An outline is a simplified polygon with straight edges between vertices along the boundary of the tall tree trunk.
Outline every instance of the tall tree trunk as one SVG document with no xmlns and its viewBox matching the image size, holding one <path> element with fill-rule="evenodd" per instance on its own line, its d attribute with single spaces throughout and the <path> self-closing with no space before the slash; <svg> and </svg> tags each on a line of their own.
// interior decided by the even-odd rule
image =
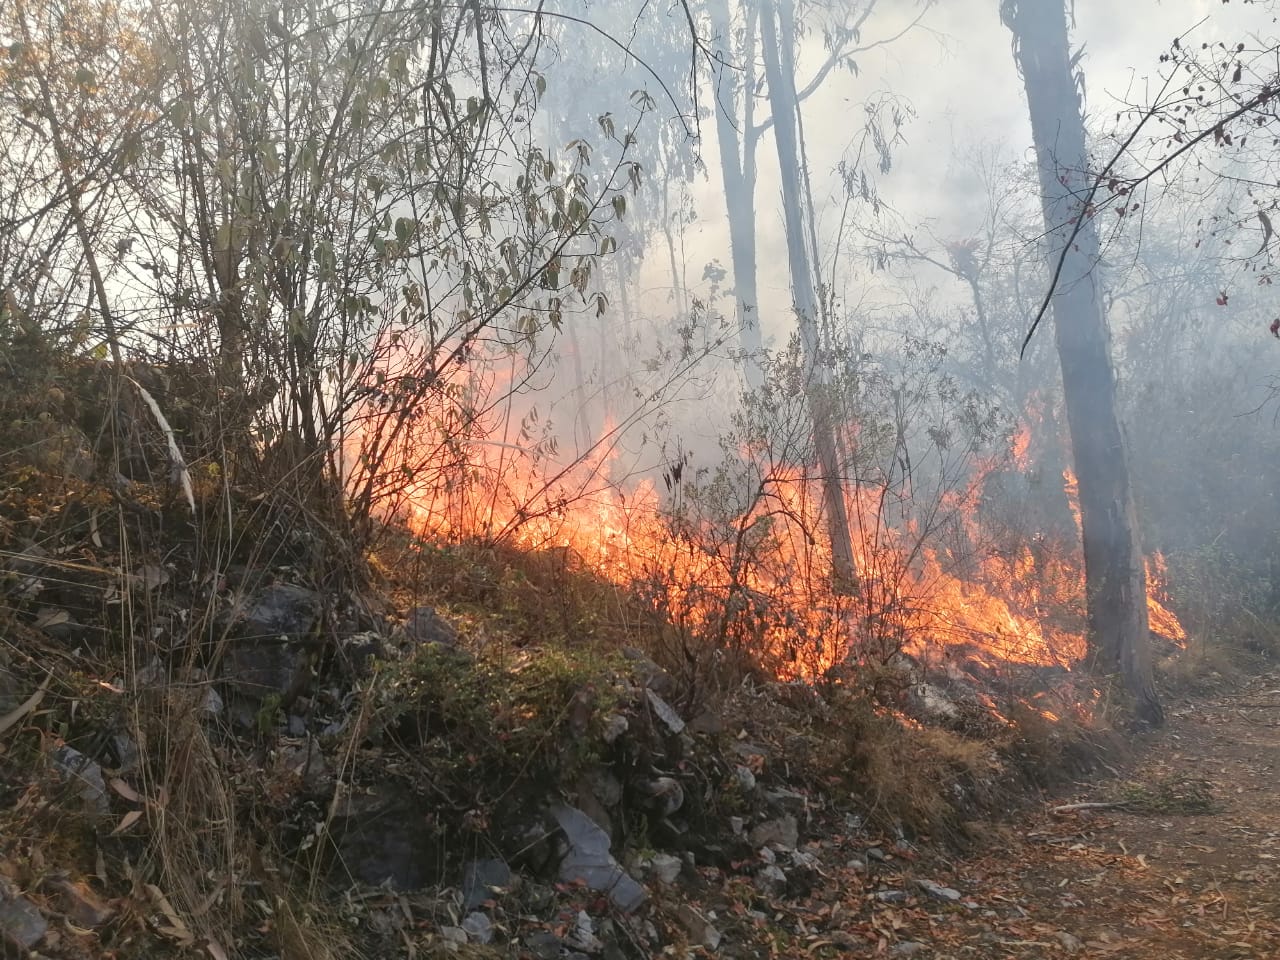
<svg viewBox="0 0 1280 960">
<path fill-rule="evenodd" d="M 778 8 L 769 0 L 761 5 L 761 37 L 781 178 L 785 229 L 794 306 L 804 349 L 805 381 L 817 455 L 822 477 L 828 530 L 831 543 L 833 583 L 838 592 L 856 593 L 858 588 L 856 563 L 842 481 L 843 469 L 836 438 L 818 321 L 820 305 L 817 297 L 813 256 L 817 254 L 808 247 L 802 192 L 802 172 L 797 139 L 799 106 L 793 77 L 781 68 L 777 26 Z M 793 0 L 781 0 L 779 6 L 784 25 L 792 23 Z"/>
<path fill-rule="evenodd" d="M 1001 16 L 1014 35 L 1014 56 L 1024 79 L 1033 131 L 1051 265 L 1057 263 L 1066 244 L 1071 243 L 1052 305 L 1056 343 L 1062 367 L 1066 408 L 1079 491 L 1085 563 L 1089 640 L 1093 665 L 1109 673 L 1119 671 L 1142 720 L 1158 725 L 1164 718 L 1152 679 L 1144 565 L 1127 463 L 1127 454 L 1116 404 L 1116 384 L 1110 356 L 1109 335 L 1098 289 L 1099 239 L 1089 211 L 1080 208 L 1090 182 L 1081 100 L 1073 76 L 1063 0 L 1002 0 Z M 1073 238 L 1072 233 L 1080 217 L 1086 218 Z"/>
<path fill-rule="evenodd" d="M 740 327 L 741 365 L 747 389 L 753 392 L 763 386 L 763 339 L 758 308 L 758 291 L 756 267 L 755 200 L 756 170 L 755 152 L 759 137 L 754 115 L 756 14 L 748 12 L 741 57 L 745 73 L 738 87 L 742 100 L 742 110 L 736 108 L 734 71 L 723 65 L 719 66 L 715 85 L 717 142 L 728 217 L 734 289 Z M 731 60 L 733 28 L 727 0 L 717 0 L 711 6 L 714 28 L 726 46 L 726 59 Z"/>
<path fill-rule="evenodd" d="M 672 287 L 672 301 L 675 307 L 677 317 L 675 325 L 677 328 L 688 321 L 689 310 L 684 281 L 683 258 L 677 255 L 676 238 L 672 223 L 673 214 L 670 203 L 670 192 L 673 186 L 669 177 L 662 187 L 662 230 L 666 243 Z M 683 230 L 683 217 L 679 228 Z"/>
</svg>

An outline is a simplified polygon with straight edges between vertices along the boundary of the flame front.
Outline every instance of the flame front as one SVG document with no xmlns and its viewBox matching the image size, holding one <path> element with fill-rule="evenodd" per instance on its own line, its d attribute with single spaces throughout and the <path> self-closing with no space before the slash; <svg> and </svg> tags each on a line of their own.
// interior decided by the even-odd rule
<svg viewBox="0 0 1280 960">
<path fill-rule="evenodd" d="M 611 457 L 600 452 L 567 469 L 553 469 L 551 457 L 493 438 L 512 434 L 505 423 L 502 431 L 477 436 L 461 456 L 458 445 L 441 445 L 438 457 L 455 459 L 417 472 L 422 478 L 411 491 L 411 517 L 424 534 L 441 540 L 501 539 L 527 550 L 568 550 L 602 578 L 643 599 L 661 623 L 697 641 L 740 650 L 783 677 L 814 677 L 841 662 L 885 660 L 900 650 L 922 655 L 938 651 L 994 669 L 1003 664 L 1070 665 L 1085 655 L 1083 604 L 1084 578 L 1077 546 L 1043 534 L 998 546 L 980 530 L 978 505 L 985 480 L 997 467 L 1025 472 L 1028 444 L 1020 433 L 1003 462 L 974 466 L 968 485 L 945 494 L 927 530 L 915 521 L 887 522 L 883 489 L 857 485 L 845 491 L 859 573 L 857 591 L 837 591 L 831 581 L 831 551 L 824 521 L 821 483 L 802 467 L 766 463 L 755 475 L 757 487 L 749 508 L 733 516 L 712 519 L 678 507 L 680 479 L 664 486 L 647 477 L 625 488 L 609 481 Z M 1153 630 L 1177 641 L 1186 637 L 1176 617 L 1163 605 L 1164 563 L 1158 555 L 1148 562 L 1149 608 Z M 1078 520 L 1073 477 L 1066 474 L 1067 492 Z"/>
</svg>

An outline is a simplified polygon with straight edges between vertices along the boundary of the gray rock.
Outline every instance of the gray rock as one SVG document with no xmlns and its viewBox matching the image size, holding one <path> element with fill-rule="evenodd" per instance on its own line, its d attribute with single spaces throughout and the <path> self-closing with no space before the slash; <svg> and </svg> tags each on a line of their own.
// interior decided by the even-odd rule
<svg viewBox="0 0 1280 960">
<path fill-rule="evenodd" d="M 310 636 L 317 627 L 322 607 L 320 596 L 314 591 L 292 584 L 275 584 L 262 589 L 237 623 L 239 636 L 244 639 L 267 638 L 285 638 L 292 641 L 300 640 Z"/>
<path fill-rule="evenodd" d="M 683 862 L 679 857 L 664 853 L 656 853 L 649 860 L 654 874 L 660 882 L 670 885 L 677 880 L 682 870 Z"/>
<path fill-rule="evenodd" d="M 665 695 L 674 689 L 675 683 L 671 676 L 654 661 L 641 651 L 631 647 L 624 647 L 621 651 L 624 657 L 631 661 L 633 673 L 640 686 L 652 690 L 660 695 Z"/>
<path fill-rule="evenodd" d="M 766 896 L 775 897 L 780 896 L 785 893 L 788 885 L 788 877 L 782 869 L 773 864 L 767 864 L 756 873 L 753 882 L 757 890 Z"/>
<path fill-rule="evenodd" d="M 407 617 L 404 628 L 406 638 L 414 643 L 426 645 L 435 644 L 450 647 L 456 646 L 459 638 L 456 629 L 436 611 L 434 607 L 424 605 L 414 608 Z"/>
<path fill-rule="evenodd" d="M 511 887 L 513 878 L 510 868 L 503 860 L 491 858 L 480 860 L 470 861 L 464 865 L 462 890 L 463 900 L 463 909 L 469 912 L 475 910 L 485 902 Z"/>
<path fill-rule="evenodd" d="M 25 957 L 44 937 L 48 930 L 48 922 L 36 907 L 23 897 L 9 893 L 5 887 L 0 886 L 0 956 Z"/>
<path fill-rule="evenodd" d="M 900 903 L 905 902 L 910 899 L 910 894 L 904 890 L 880 890 L 875 893 L 875 899 L 884 903 Z"/>
<path fill-rule="evenodd" d="M 702 912 L 687 904 L 681 904 L 678 910 L 678 915 L 687 932 L 691 942 L 703 946 L 712 951 L 718 949 L 722 939 L 721 933 Z"/>
<path fill-rule="evenodd" d="M 119 776 L 135 770 L 140 760 L 140 753 L 136 742 L 128 733 L 121 732 L 111 735 L 111 746 L 116 758 Z"/>
<path fill-rule="evenodd" d="M 435 869 L 442 859 L 439 836 L 422 813 L 422 799 L 410 787 L 389 779 L 371 791 L 350 793 L 336 803 L 333 827 L 339 852 L 334 868 L 342 879 L 353 878 L 373 886 L 385 883 L 395 890 L 413 890 L 442 879 L 436 875 Z"/>
<path fill-rule="evenodd" d="M 1078 954 L 1084 949 L 1084 945 L 1080 939 L 1065 931 L 1059 931 L 1054 935 L 1058 940 L 1067 954 L 1072 955 Z"/>
<path fill-rule="evenodd" d="M 242 721 L 246 712 L 255 712 L 254 704 L 273 694 L 284 697 L 295 695 L 304 687 L 308 671 L 307 657 L 295 644 L 310 637 L 318 627 L 322 606 L 320 596 L 313 591 L 291 584 L 276 584 L 262 589 L 246 606 L 232 610 L 224 619 L 228 621 L 225 627 L 231 640 L 223 664 L 223 672 L 235 693 L 248 698 L 248 706 L 240 711 Z"/>
<path fill-rule="evenodd" d="M 808 810 L 809 800 L 805 794 L 783 788 L 765 790 L 764 797 L 770 807 L 781 812 L 799 815 L 804 813 Z"/>
<path fill-rule="evenodd" d="M 576 916 L 573 931 L 566 941 L 569 946 L 582 950 L 589 954 L 597 954 L 603 951 L 605 945 L 596 934 L 595 925 L 589 914 L 583 910 L 579 910 Z"/>
<path fill-rule="evenodd" d="M 743 740 L 734 740 L 730 748 L 741 757 L 748 760 L 753 757 L 769 757 L 772 752 L 770 749 L 755 743 Z"/>
<path fill-rule="evenodd" d="M 740 836 L 744 833 L 745 825 L 745 821 L 743 817 L 739 816 L 730 816 L 729 823 L 731 831 L 734 836 Z"/>
<path fill-rule="evenodd" d="M 492 922 L 484 912 L 475 911 L 468 914 L 461 922 L 461 927 L 471 941 L 480 944 L 487 944 L 493 941 L 494 934 Z"/>
<path fill-rule="evenodd" d="M 676 711 L 651 687 L 647 687 L 645 691 L 649 702 L 655 714 L 673 735 L 678 735 L 684 731 L 685 723 Z"/>
<path fill-rule="evenodd" d="M 961 718 L 961 710 L 942 689 L 932 684 L 921 682 L 908 687 L 906 705 L 908 710 L 920 720 L 938 722 L 952 722 Z"/>
<path fill-rule="evenodd" d="M 223 664 L 224 676 L 235 693 L 247 698 L 249 712 L 255 712 L 254 706 L 273 694 L 282 697 L 299 692 L 304 686 L 309 665 L 303 650 L 288 643 L 278 636 L 264 639 L 240 639 L 229 644 Z"/>
<path fill-rule="evenodd" d="M 222 715 L 225 710 L 225 704 L 223 698 L 211 685 L 206 688 L 206 693 L 202 709 L 204 713 L 212 717 L 217 717 Z"/>
<path fill-rule="evenodd" d="M 440 935 L 443 940 L 448 943 L 460 946 L 468 943 L 469 938 L 467 933 L 463 928 L 455 926 L 441 926 L 439 930 Z"/>
<path fill-rule="evenodd" d="M 961 898 L 961 893 L 953 888 L 942 886 L 933 881 L 925 879 L 917 879 L 914 884 L 921 890 L 935 899 L 952 902 L 958 902 Z"/>
<path fill-rule="evenodd" d="M 794 816 L 788 815 L 764 821 L 752 828 L 749 833 L 749 841 L 754 848 L 773 846 L 787 850 L 795 849 L 799 840 L 797 820 Z"/>
<path fill-rule="evenodd" d="M 72 787 L 83 802 L 86 811 L 98 815 L 106 815 L 109 811 L 109 801 L 104 777 L 100 765 L 73 748 L 65 745 L 56 749 L 51 755 L 51 759 L 60 777 Z"/>
<path fill-rule="evenodd" d="M 590 889 L 607 894 L 616 907 L 627 913 L 632 912 L 644 903 L 647 895 L 643 888 L 625 872 L 611 854 L 609 836 L 589 817 L 579 809 L 561 804 L 552 808 L 551 813 L 564 835 L 567 850 L 559 865 L 559 877 L 566 882 L 583 882 Z"/>
<path fill-rule="evenodd" d="M 605 721 L 602 736 L 605 743 L 610 745 L 617 741 L 629 728 L 629 722 L 625 716 L 615 713 L 609 715 Z"/>
<path fill-rule="evenodd" d="M 883 863 L 887 861 L 887 855 L 881 848 L 877 847 L 867 848 L 866 855 L 867 861 Z"/>
<path fill-rule="evenodd" d="M 927 949 L 926 945 L 922 943 L 913 941 L 904 941 L 891 948 L 889 952 L 890 956 L 897 957 L 911 957 Z"/>
<path fill-rule="evenodd" d="M 531 954 L 538 960 L 560 960 L 563 949 L 563 943 L 559 938 L 549 932 L 539 931 L 527 934 L 524 938 L 524 944 Z"/>
<path fill-rule="evenodd" d="M 744 793 L 751 794 L 756 788 L 756 779 L 754 773 L 747 767 L 743 765 L 735 765 L 735 776 L 736 782 L 740 790 Z"/>
</svg>

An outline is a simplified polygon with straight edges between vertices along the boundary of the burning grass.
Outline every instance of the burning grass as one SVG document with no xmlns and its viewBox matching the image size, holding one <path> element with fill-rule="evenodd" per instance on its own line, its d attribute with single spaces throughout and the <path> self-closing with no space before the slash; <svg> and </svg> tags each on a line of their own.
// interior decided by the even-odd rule
<svg viewBox="0 0 1280 960">
<path fill-rule="evenodd" d="M 406 516 L 424 540 L 443 544 L 496 543 L 544 557 L 553 570 L 581 566 L 617 589 L 616 604 L 634 614 L 636 598 L 687 658 L 702 648 L 752 660 L 776 677 L 817 679 L 842 662 L 884 661 L 902 650 L 919 655 L 934 646 L 990 667 L 1013 664 L 1070 667 L 1084 656 L 1083 575 L 1076 546 L 1069 539 L 1040 534 L 1028 539 L 1022 530 L 992 534 L 981 523 L 979 507 L 993 465 L 976 464 L 962 483 L 925 505 L 911 502 L 911 491 L 858 483 L 845 491 L 860 579 L 853 590 L 834 584 L 821 481 L 806 471 L 747 451 L 702 482 L 667 478 L 668 496 L 647 477 L 625 486 L 609 481 L 610 463 L 602 456 L 558 472 L 506 450 L 495 463 L 483 445 L 473 448 L 474 465 L 458 473 L 459 481 L 414 498 Z M 1186 632 L 1167 605 L 1165 561 L 1157 553 L 1148 562 L 1152 630 L 1176 643 L 1185 643 Z M 551 583 L 543 608 L 566 625 L 565 614 L 551 609 L 564 592 Z"/>
</svg>

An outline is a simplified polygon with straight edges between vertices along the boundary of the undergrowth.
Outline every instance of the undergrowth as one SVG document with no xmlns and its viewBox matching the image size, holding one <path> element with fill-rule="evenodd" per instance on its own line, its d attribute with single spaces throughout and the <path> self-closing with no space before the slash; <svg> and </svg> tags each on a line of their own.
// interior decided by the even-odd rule
<svg viewBox="0 0 1280 960">
<path fill-rule="evenodd" d="M 0 856 L 12 876 L 33 892 L 54 867 L 92 882 L 131 906 L 100 940 L 123 958 L 149 956 L 155 933 L 176 950 L 204 943 L 245 956 L 334 958 L 376 953 L 342 858 L 347 802 L 393 786 L 409 799 L 395 808 L 440 839 L 430 877 L 455 878 L 463 857 L 502 853 L 502 828 L 559 799 L 586 804 L 588 785 L 606 776 L 618 784 L 614 839 L 634 849 L 697 849 L 699 858 L 722 856 L 731 819 L 763 816 L 755 779 L 823 816 L 848 812 L 887 834 L 957 840 L 965 820 L 1000 807 L 1021 788 L 1088 765 L 1107 744 L 1104 728 L 1081 720 L 1063 703 L 1011 695 L 1004 713 L 973 695 L 947 721 L 913 716 L 906 701 L 916 673 L 882 664 L 848 667 L 848 683 L 783 683 L 742 643 L 729 650 L 666 617 L 661 605 L 599 577 L 569 548 L 437 542 L 393 523 L 376 529 L 376 548 L 351 571 L 328 512 L 285 484 L 262 485 L 239 455 L 236 467 L 212 454 L 191 464 L 195 512 L 176 494 L 153 423 L 130 415 L 128 440 L 97 441 L 86 428 L 90 402 L 58 384 L 72 371 L 54 372 L 21 395 L 0 393 L 0 429 L 11 433 L 0 465 L 0 694 L 16 703 L 45 683 L 44 699 L 0 735 Z M 220 701 L 228 693 L 226 613 L 273 583 L 305 585 L 322 599 L 299 690 L 263 696 L 246 720 Z M 49 758 L 65 745 L 101 764 L 107 787 L 91 811 L 80 806 Z M 457 631 L 448 642 L 415 642 L 405 632 L 405 616 L 426 604 Z M 684 791 L 678 827 L 662 804 L 672 781 Z M 472 946 L 449 956 L 492 956 L 488 948 Z M 312 749 L 324 759 L 320 776 L 309 768 Z M 131 459 L 130 478 L 116 480 L 121 459 Z M 123 422 L 115 415 L 102 418 L 107 434 Z M 37 444 L 42 429 L 57 442 Z"/>
</svg>

